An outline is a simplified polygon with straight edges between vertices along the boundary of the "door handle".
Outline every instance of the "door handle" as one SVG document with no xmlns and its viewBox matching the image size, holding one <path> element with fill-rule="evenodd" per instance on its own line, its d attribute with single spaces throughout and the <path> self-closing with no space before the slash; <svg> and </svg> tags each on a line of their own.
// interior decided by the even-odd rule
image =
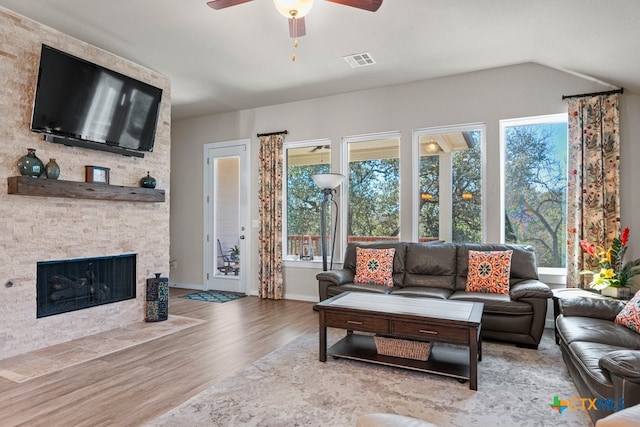
<svg viewBox="0 0 640 427">
<path fill-rule="evenodd" d="M 245 237 L 244 235 L 240 235 L 239 237 L 242 241 L 243 239 L 244 241 Z"/>
</svg>

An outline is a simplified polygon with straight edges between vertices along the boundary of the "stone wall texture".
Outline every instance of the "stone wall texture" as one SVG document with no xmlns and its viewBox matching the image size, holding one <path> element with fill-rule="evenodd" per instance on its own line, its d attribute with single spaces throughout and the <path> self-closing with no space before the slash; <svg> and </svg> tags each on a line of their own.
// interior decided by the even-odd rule
<svg viewBox="0 0 640 427">
<path fill-rule="evenodd" d="M 169 269 L 170 85 L 166 77 L 0 7 L 0 359 L 144 320 L 144 311 L 146 279 L 157 273 L 167 276 Z M 139 158 L 46 142 L 41 135 L 30 131 L 30 123 L 42 43 L 164 89 L 153 152 Z M 40 319 L 36 319 L 36 262 L 113 255 L 125 253 L 137 253 L 137 298 Z M 158 187 L 166 190 L 166 201 L 162 203 L 147 203 L 7 195 L 7 177 L 19 175 L 16 161 L 27 152 L 27 148 L 34 148 L 38 157 L 45 163 L 54 157 L 61 168 L 60 180 L 84 181 L 84 165 L 96 165 L 110 168 L 111 185 L 137 186 L 140 179 L 149 171 L 158 181 Z"/>
</svg>

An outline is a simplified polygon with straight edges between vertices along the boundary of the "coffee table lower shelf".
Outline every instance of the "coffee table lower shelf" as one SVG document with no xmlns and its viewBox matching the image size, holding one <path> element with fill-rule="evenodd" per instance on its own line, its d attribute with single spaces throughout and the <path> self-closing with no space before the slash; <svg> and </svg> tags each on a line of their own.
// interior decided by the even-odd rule
<svg viewBox="0 0 640 427">
<path fill-rule="evenodd" d="M 327 350 L 327 355 L 336 358 L 343 358 L 408 369 L 456 378 L 462 381 L 470 381 L 469 356 L 468 348 L 456 346 L 435 342 L 428 360 L 424 361 L 409 359 L 378 354 L 376 348 L 373 336 L 350 333 Z"/>
</svg>

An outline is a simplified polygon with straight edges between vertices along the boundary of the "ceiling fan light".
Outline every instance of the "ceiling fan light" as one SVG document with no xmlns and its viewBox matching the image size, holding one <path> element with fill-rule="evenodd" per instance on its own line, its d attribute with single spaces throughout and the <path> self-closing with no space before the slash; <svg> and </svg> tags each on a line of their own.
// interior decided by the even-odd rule
<svg viewBox="0 0 640 427">
<path fill-rule="evenodd" d="M 311 9 L 313 4 L 313 0 L 274 0 L 274 4 L 276 8 L 281 14 L 287 18 L 291 18 L 293 15 L 296 18 L 301 18 L 305 16 Z M 293 10 L 296 13 L 292 13 Z"/>
</svg>

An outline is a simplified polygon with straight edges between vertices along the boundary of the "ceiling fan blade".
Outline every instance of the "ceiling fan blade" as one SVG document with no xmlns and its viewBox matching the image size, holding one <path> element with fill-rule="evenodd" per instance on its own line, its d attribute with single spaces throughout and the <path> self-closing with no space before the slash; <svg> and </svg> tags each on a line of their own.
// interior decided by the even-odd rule
<svg viewBox="0 0 640 427">
<path fill-rule="evenodd" d="M 327 0 L 327 1 L 364 10 L 374 12 L 378 10 L 381 5 L 383 0 Z"/>
<path fill-rule="evenodd" d="M 289 26 L 289 33 L 291 38 L 301 37 L 306 35 L 306 27 L 304 17 L 300 18 L 288 18 Z"/>
<path fill-rule="evenodd" d="M 207 5 L 213 9 L 217 10 L 237 5 L 248 2 L 253 0 L 212 0 L 207 2 Z"/>
</svg>

